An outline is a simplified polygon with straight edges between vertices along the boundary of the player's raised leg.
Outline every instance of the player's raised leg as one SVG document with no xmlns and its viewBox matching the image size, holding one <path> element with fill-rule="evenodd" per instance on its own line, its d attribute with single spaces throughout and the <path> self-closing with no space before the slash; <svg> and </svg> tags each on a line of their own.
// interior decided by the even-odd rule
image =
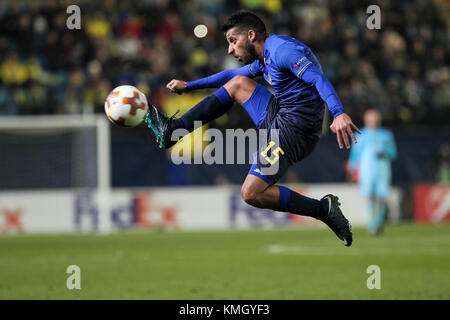
<svg viewBox="0 0 450 320">
<path fill-rule="evenodd" d="M 194 131 L 194 121 L 200 121 L 204 124 L 218 118 L 228 112 L 235 101 L 241 104 L 245 103 L 251 96 L 258 84 L 252 80 L 244 76 L 235 76 L 211 95 L 205 98 L 192 108 L 185 114 L 181 117 L 177 119 L 173 116 L 169 118 L 166 116 L 154 106 L 151 105 L 145 119 L 148 126 L 152 129 L 161 148 L 169 148 L 174 145 L 177 141 L 171 139 L 172 132 L 180 127 L 190 132 Z"/>
<path fill-rule="evenodd" d="M 262 178 L 257 175 L 252 174 L 248 174 L 241 189 L 241 194 L 244 201 L 253 206 L 260 208 L 271 209 L 276 211 L 287 212 L 300 215 L 312 217 L 322 221 L 327 224 L 343 243 L 346 247 L 352 245 L 352 236 L 351 227 L 348 221 L 344 216 L 339 208 L 340 204 L 337 197 L 330 194 L 325 196 L 320 200 L 307 197 L 296 192 L 284 186 L 274 185 L 270 185 Z"/>
</svg>

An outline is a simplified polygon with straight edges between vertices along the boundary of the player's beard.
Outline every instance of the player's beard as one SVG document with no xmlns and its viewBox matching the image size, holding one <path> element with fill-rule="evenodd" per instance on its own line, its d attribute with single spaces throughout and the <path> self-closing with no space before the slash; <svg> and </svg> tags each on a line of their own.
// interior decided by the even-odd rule
<svg viewBox="0 0 450 320">
<path fill-rule="evenodd" d="M 245 54 L 241 57 L 241 59 L 244 64 L 248 64 L 251 63 L 257 59 L 258 57 L 256 53 L 256 50 L 254 45 L 250 43 L 251 42 L 247 40 L 245 44 L 244 51 Z"/>
</svg>

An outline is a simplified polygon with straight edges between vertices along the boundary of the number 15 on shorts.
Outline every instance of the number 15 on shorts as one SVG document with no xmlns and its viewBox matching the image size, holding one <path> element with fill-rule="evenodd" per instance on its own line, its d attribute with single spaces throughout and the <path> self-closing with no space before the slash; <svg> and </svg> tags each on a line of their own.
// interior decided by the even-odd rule
<svg viewBox="0 0 450 320">
<path fill-rule="evenodd" d="M 260 153 L 263 158 L 270 164 L 272 165 L 278 162 L 280 157 L 279 153 L 281 153 L 281 155 L 284 155 L 285 153 L 279 146 L 277 147 L 271 152 L 272 158 L 270 158 L 267 154 L 270 149 L 276 145 L 277 144 L 273 141 L 270 141 L 267 147 Z"/>
</svg>

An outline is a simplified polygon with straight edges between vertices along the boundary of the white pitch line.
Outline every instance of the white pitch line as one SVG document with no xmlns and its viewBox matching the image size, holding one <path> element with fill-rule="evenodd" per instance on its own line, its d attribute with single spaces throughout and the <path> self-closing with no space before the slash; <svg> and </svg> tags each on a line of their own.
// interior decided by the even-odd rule
<svg viewBox="0 0 450 320">
<path fill-rule="evenodd" d="M 295 246 L 288 246 L 276 244 L 267 246 L 267 252 L 270 254 L 305 255 L 357 255 L 361 254 L 390 255 L 388 254 L 403 255 L 428 254 L 435 255 L 450 255 L 449 250 L 429 247 L 401 248 L 397 247 L 387 248 L 377 248 L 365 249 L 363 250 L 359 248 L 339 248 L 341 249 L 326 247 L 317 247 Z"/>
</svg>

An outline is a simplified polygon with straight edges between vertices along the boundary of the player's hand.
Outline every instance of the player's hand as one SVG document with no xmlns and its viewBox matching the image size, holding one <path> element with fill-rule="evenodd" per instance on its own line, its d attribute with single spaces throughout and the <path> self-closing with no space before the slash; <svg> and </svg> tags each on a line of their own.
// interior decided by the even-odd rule
<svg viewBox="0 0 450 320">
<path fill-rule="evenodd" d="M 353 130 L 361 134 L 361 131 L 353 123 L 350 117 L 347 114 L 343 113 L 336 117 L 330 127 L 333 133 L 335 133 L 337 137 L 337 141 L 340 149 L 342 149 L 345 143 L 346 148 L 350 150 L 350 144 L 348 136 L 352 139 L 354 143 L 358 143 L 354 135 Z"/>
<path fill-rule="evenodd" d="M 187 86 L 185 81 L 184 81 L 173 79 L 168 83 L 166 87 L 172 92 L 174 93 L 181 94 L 185 91 L 186 91 Z"/>
</svg>

